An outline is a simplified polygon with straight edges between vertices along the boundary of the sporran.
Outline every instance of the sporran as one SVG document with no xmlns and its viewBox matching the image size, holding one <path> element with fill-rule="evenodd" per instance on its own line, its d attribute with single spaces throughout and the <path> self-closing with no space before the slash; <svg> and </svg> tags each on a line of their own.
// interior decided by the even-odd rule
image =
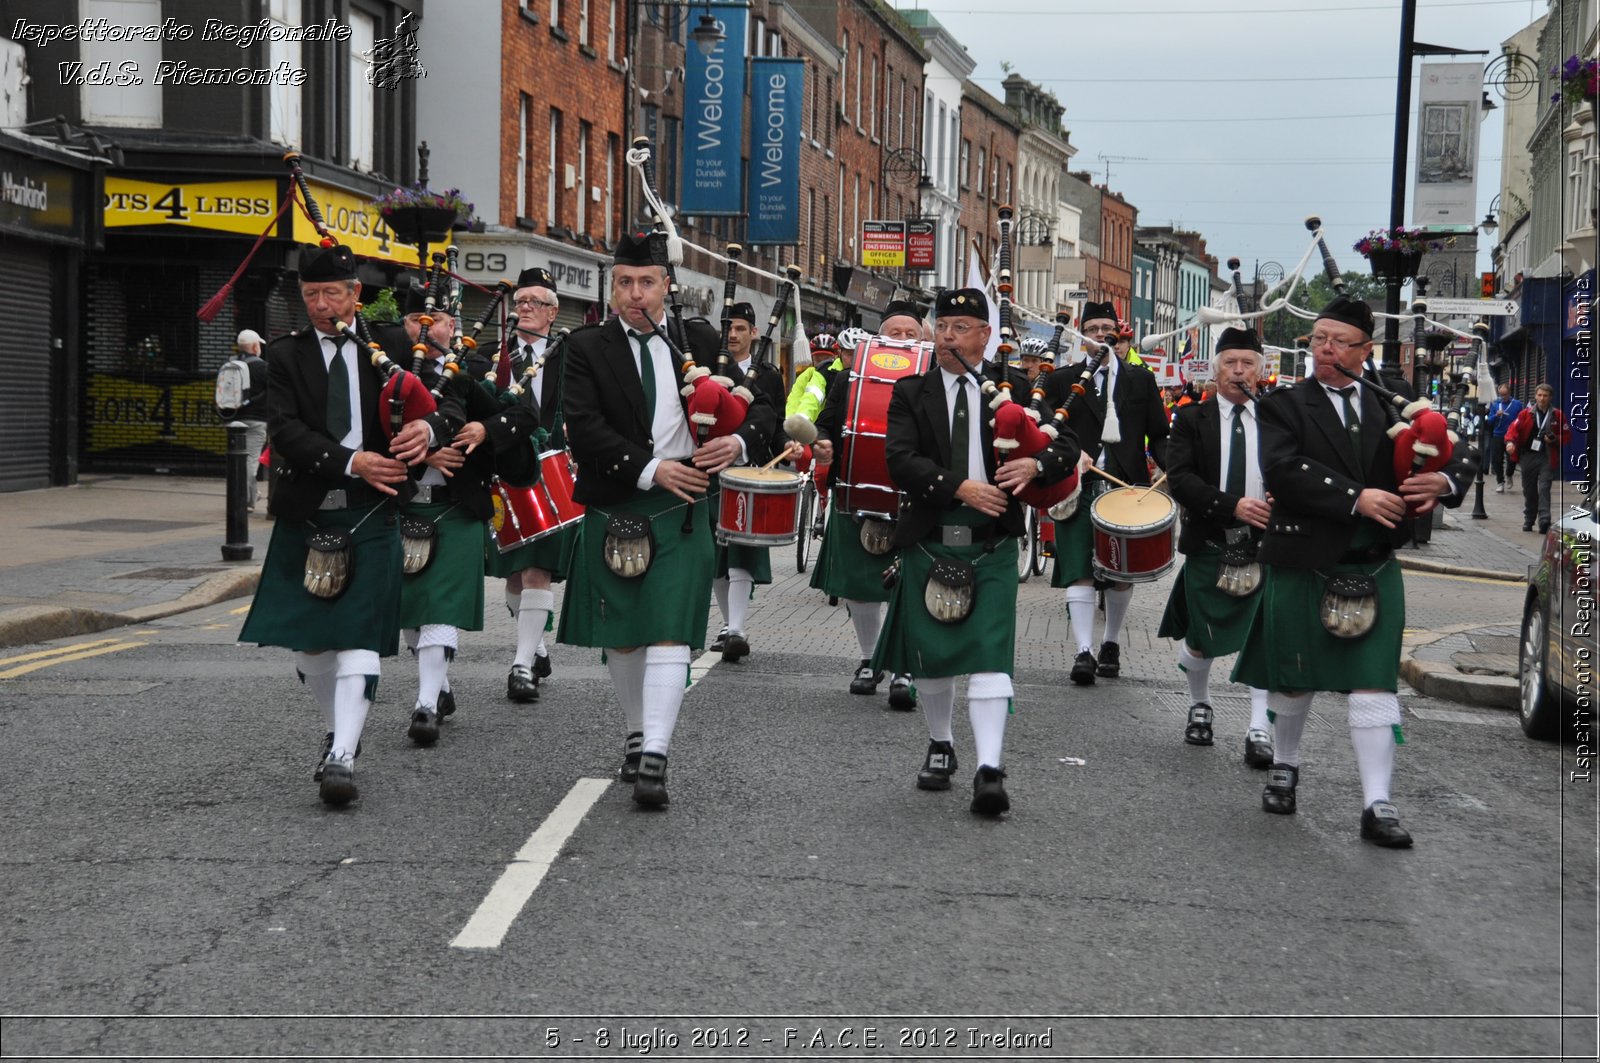
<svg viewBox="0 0 1600 1063">
<path fill-rule="evenodd" d="M 1244 598 L 1254 593 L 1262 584 L 1262 568 L 1255 556 L 1254 544 L 1239 543 L 1227 546 L 1222 551 L 1215 587 L 1233 597 Z"/>
<path fill-rule="evenodd" d="M 403 552 L 403 572 L 407 575 L 418 575 L 426 569 L 433 558 L 439 530 L 434 522 L 408 516 L 401 519 L 401 532 Z"/>
<path fill-rule="evenodd" d="M 971 613 L 976 595 L 976 569 L 971 563 L 952 558 L 937 558 L 932 562 L 924 594 L 924 604 L 931 616 L 942 623 L 953 624 L 963 622 Z"/>
<path fill-rule="evenodd" d="M 617 576 L 627 579 L 641 578 L 653 563 L 654 547 L 650 518 L 630 513 L 615 513 L 608 516 L 602 544 L 602 553 L 605 564 Z"/>
<path fill-rule="evenodd" d="M 1374 576 L 1357 573 L 1341 573 L 1327 578 L 1319 610 L 1319 617 L 1324 628 L 1336 637 L 1351 639 L 1365 636 L 1374 626 L 1378 613 L 1377 582 Z"/>
<path fill-rule="evenodd" d="M 303 578 L 303 585 L 306 591 L 316 597 L 327 600 L 337 599 L 347 588 L 351 578 L 353 562 L 351 531 L 339 528 L 324 528 L 313 531 L 306 539 L 307 549 Z"/>
<path fill-rule="evenodd" d="M 894 522 L 865 517 L 861 522 L 859 536 L 862 547 L 871 555 L 880 556 L 889 552 L 893 546 Z"/>
</svg>

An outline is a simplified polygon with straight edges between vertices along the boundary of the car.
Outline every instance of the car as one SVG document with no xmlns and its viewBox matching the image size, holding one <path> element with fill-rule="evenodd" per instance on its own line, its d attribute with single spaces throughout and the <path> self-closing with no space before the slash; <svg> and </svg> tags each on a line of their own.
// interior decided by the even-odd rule
<svg viewBox="0 0 1600 1063">
<path fill-rule="evenodd" d="M 1538 562 L 1530 566 L 1519 641 L 1519 713 L 1523 732 L 1533 738 L 1558 738 L 1592 726 L 1596 635 L 1594 616 L 1597 538 L 1600 534 L 1596 492 L 1591 484 L 1585 494 L 1578 485 L 1567 485 L 1566 497 L 1579 499 L 1547 531 Z"/>
</svg>

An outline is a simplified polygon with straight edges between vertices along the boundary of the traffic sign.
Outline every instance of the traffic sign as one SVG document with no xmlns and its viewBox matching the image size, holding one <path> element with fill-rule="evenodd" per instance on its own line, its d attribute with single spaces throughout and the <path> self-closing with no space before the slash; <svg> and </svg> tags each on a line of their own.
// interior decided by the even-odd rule
<svg viewBox="0 0 1600 1063">
<path fill-rule="evenodd" d="M 1463 298 L 1425 298 L 1428 313 L 1435 315 L 1497 316 L 1513 316 L 1517 314 L 1520 304 L 1515 300 L 1481 299 Z"/>
</svg>

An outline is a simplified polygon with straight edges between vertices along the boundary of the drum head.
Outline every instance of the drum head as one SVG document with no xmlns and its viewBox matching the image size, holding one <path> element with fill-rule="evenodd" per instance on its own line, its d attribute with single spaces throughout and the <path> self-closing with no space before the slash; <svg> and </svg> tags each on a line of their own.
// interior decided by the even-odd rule
<svg viewBox="0 0 1600 1063">
<path fill-rule="evenodd" d="M 1096 526 L 1131 532 L 1141 532 L 1160 528 L 1173 522 L 1176 516 L 1176 504 L 1169 496 L 1146 487 L 1117 488 L 1102 494 L 1092 503 L 1091 515 Z"/>
</svg>

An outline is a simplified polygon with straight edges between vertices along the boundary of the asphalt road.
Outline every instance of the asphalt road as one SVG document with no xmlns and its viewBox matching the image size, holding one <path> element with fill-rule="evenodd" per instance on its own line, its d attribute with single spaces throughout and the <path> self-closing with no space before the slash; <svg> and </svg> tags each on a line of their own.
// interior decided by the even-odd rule
<svg viewBox="0 0 1600 1063">
<path fill-rule="evenodd" d="M 0 983 L 4 1055 L 197 1056 L 723 1055 L 743 1058 L 1249 1056 L 1595 1056 L 1595 786 L 1567 781 L 1575 750 L 1525 741 L 1510 714 L 1410 697 L 1394 795 L 1418 846 L 1390 853 L 1357 841 L 1361 797 L 1341 709 L 1320 700 L 1306 735 L 1298 816 L 1272 817 L 1258 807 L 1262 777 L 1240 761 L 1245 699 L 1219 686 L 1217 747 L 1181 743 L 1186 698 L 1174 681 L 1135 677 L 1067 690 L 1057 670 L 1022 669 L 1006 749 L 1014 813 L 1000 823 L 969 815 L 971 740 L 957 706 L 958 788 L 932 795 L 911 785 L 927 740 L 920 719 L 847 694 L 839 655 L 763 648 L 741 666 L 715 664 L 689 692 L 672 751 L 672 807 L 661 814 L 636 811 L 623 787 L 606 785 L 494 949 L 451 947 L 507 866 L 581 779 L 608 780 L 620 758 L 621 720 L 597 654 L 558 645 L 545 701 L 523 708 L 502 700 L 507 621 L 493 609 L 487 634 L 469 637 L 452 674 L 461 707 L 436 749 L 415 750 L 403 735 L 414 682 L 408 664 L 389 663 L 357 768 L 363 798 L 348 811 L 324 810 L 310 779 L 321 728 L 283 653 L 234 645 L 242 602 L 96 636 L 10 651 L 0 670 L 51 662 L 0 683 L 0 756 L 7 781 L 0 877 L 6 899 Z M 1433 578 L 1413 596 L 1418 616 L 1497 608 L 1507 589 Z M 973 1042 L 1008 1028 L 1032 1048 Z"/>
</svg>

